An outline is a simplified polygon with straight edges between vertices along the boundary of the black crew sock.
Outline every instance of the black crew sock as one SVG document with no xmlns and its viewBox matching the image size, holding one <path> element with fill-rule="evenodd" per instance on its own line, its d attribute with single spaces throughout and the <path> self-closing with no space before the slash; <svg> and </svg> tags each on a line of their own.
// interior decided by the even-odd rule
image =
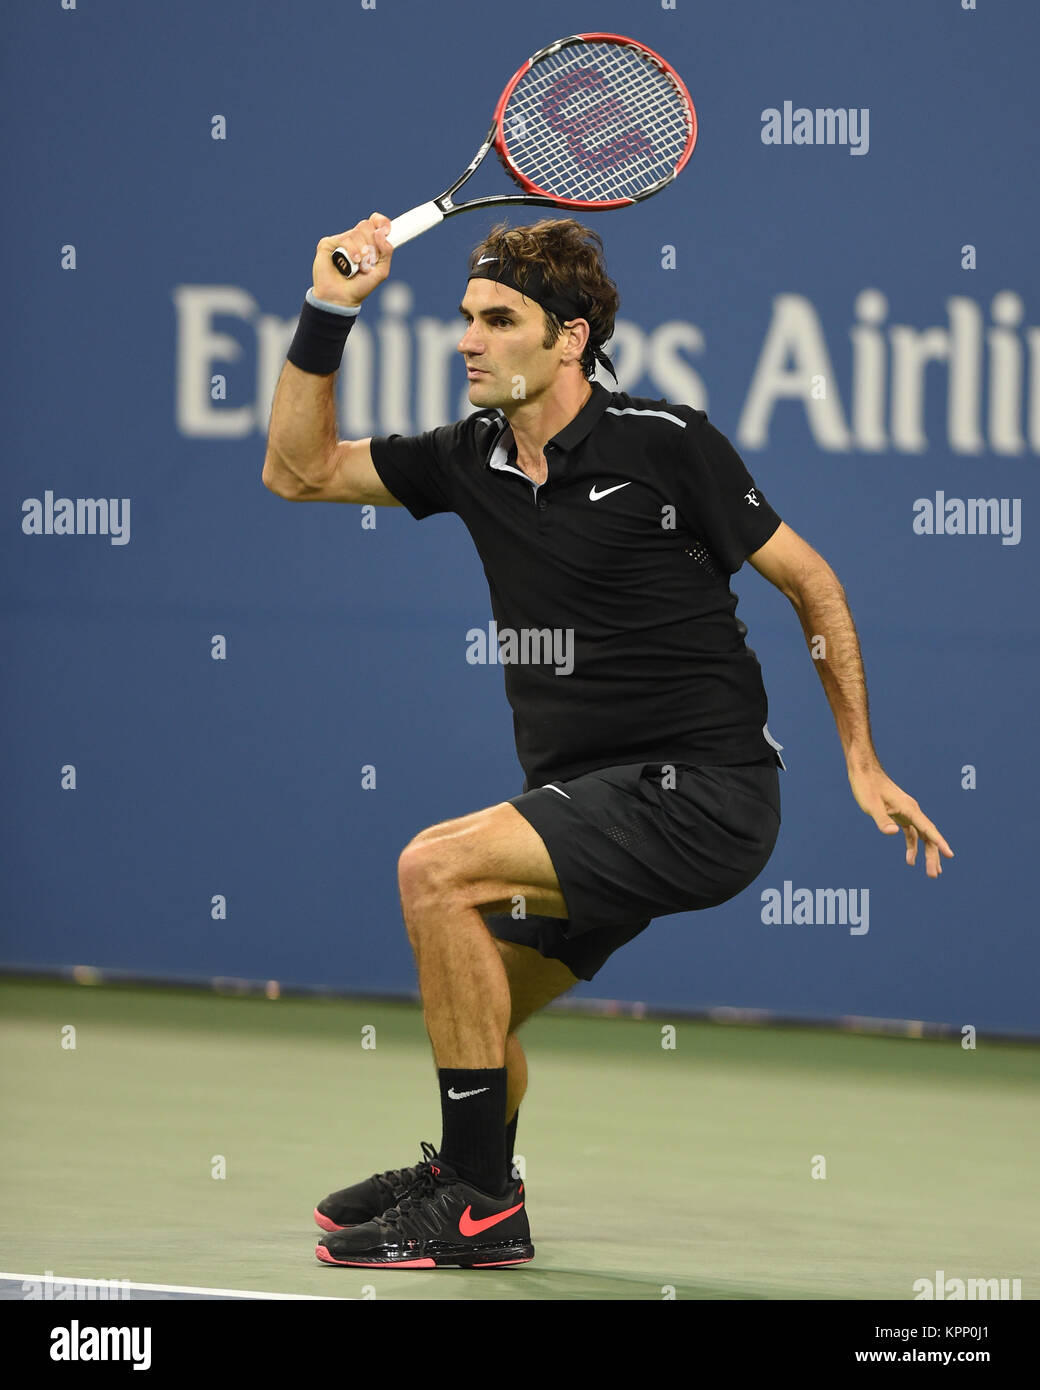
<svg viewBox="0 0 1040 1390">
<path fill-rule="evenodd" d="M 507 1069 L 503 1067 L 494 1069 L 438 1069 L 443 1127 L 439 1156 L 466 1181 L 490 1195 L 501 1195 L 504 1190 L 507 1169 L 505 1120 Z"/>
<path fill-rule="evenodd" d="M 518 1111 L 506 1127 L 506 1149 L 505 1154 L 507 1179 L 510 1183 L 517 1180 L 513 1172 L 513 1159 L 515 1144 L 518 1119 Z"/>
</svg>

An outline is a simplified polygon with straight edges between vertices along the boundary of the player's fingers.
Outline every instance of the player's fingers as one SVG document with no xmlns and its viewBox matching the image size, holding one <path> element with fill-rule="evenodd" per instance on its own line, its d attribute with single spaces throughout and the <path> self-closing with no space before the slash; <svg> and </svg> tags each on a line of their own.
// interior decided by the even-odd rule
<svg viewBox="0 0 1040 1390">
<path fill-rule="evenodd" d="M 376 240 L 376 233 L 367 234 L 354 232 L 337 237 L 324 239 L 319 245 L 319 255 L 330 259 L 333 250 L 342 249 L 358 269 L 358 274 L 364 274 L 389 259 L 389 252 L 381 250 Z"/>
<path fill-rule="evenodd" d="M 361 238 L 360 255 L 352 257 L 359 266 L 360 272 L 365 272 L 386 265 L 392 256 L 393 249 L 386 240 L 391 222 L 385 215 L 373 212 L 370 217 L 360 222 L 354 230 L 354 235 Z"/>
<path fill-rule="evenodd" d="M 885 834 L 893 834 L 898 832 L 899 826 L 896 822 L 899 818 L 890 813 L 881 797 L 877 795 L 872 804 L 861 803 L 865 811 L 871 815 L 879 829 Z"/>
<path fill-rule="evenodd" d="M 343 249 L 357 265 L 367 256 L 370 266 L 378 259 L 374 244 L 377 227 L 372 218 L 361 220 L 352 228 L 336 236 L 322 238 L 318 245 L 318 252 L 329 254 L 337 248 Z"/>
<path fill-rule="evenodd" d="M 324 237 L 317 244 L 317 256 L 330 256 L 335 249 L 342 249 L 355 264 L 359 263 L 366 240 L 363 234 L 359 234 L 356 228 L 335 236 Z"/>
<path fill-rule="evenodd" d="M 898 818 L 906 820 L 905 832 L 907 841 L 906 863 L 912 867 L 916 862 L 919 840 L 924 839 L 926 870 L 929 877 L 938 877 L 943 873 L 939 854 L 944 853 L 949 857 L 953 857 L 953 852 L 931 821 L 921 811 L 915 801 L 913 810 Z"/>
<path fill-rule="evenodd" d="M 921 835 L 925 848 L 925 863 L 928 876 L 937 877 L 941 872 L 938 847 L 934 841 L 926 835 Z"/>
<path fill-rule="evenodd" d="M 386 225 L 376 228 L 373 234 L 372 241 L 376 264 L 382 264 L 389 261 L 393 253 L 393 247 L 388 240 L 390 224 L 388 220 Z"/>
<path fill-rule="evenodd" d="M 948 857 L 953 857 L 953 852 L 944 838 L 935 826 L 915 802 L 913 806 L 913 811 L 907 813 L 914 827 L 927 842 L 936 846 L 936 854 L 943 852 Z"/>
<path fill-rule="evenodd" d="M 904 829 L 907 847 L 906 856 L 906 861 L 909 866 L 915 865 L 918 846 L 918 833 L 913 824 L 909 824 Z"/>
</svg>

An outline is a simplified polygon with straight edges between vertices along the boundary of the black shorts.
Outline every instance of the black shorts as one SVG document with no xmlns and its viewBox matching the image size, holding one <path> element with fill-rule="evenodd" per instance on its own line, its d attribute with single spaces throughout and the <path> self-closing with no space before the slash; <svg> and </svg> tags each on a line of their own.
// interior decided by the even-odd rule
<svg viewBox="0 0 1040 1390">
<path fill-rule="evenodd" d="M 566 919 L 532 915 L 518 920 L 507 914 L 489 914 L 485 919 L 494 937 L 528 946 L 563 962 L 577 978 L 590 981 L 612 953 L 645 929 L 653 918 L 716 906 L 737 895 L 757 878 L 772 853 L 780 827 L 779 775 L 775 760 L 751 765 L 717 767 L 640 763 L 605 768 L 521 793 L 509 801 L 537 830 L 549 852 L 569 912 Z"/>
</svg>

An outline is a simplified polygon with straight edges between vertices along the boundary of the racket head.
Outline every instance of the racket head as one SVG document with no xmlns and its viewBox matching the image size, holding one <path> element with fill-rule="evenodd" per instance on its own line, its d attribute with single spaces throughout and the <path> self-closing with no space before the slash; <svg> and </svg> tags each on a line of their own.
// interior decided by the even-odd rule
<svg viewBox="0 0 1040 1390">
<path fill-rule="evenodd" d="M 675 69 L 652 49 L 624 36 L 598 32 L 568 36 L 538 51 L 511 78 L 495 107 L 495 147 L 509 175 L 528 193 L 567 208 L 603 210 L 628 206 L 656 193 L 674 179 L 688 161 L 697 140 L 697 116 L 690 94 Z"/>
</svg>

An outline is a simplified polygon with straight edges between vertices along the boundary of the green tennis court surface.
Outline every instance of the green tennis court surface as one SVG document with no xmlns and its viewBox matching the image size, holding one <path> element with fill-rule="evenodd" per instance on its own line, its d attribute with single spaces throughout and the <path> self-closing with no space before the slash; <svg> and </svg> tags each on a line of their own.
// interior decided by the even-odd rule
<svg viewBox="0 0 1040 1390">
<path fill-rule="evenodd" d="M 38 1275 L 360 1299 L 620 1299 L 775 1298 L 911 1299 L 918 1278 L 1021 1278 L 1024 1300 L 1038 1292 L 1036 1155 L 1040 1148 L 1040 1049 L 980 1040 L 974 1053 L 951 1041 L 880 1038 L 816 1030 L 738 1028 L 676 1020 L 675 1050 L 661 1048 L 663 1021 L 542 1015 L 523 1028 L 532 1085 L 520 1115 L 517 1149 L 524 1155 L 535 1262 L 506 1271 L 360 1271 L 317 1264 L 311 1208 L 327 1192 L 383 1169 L 418 1161 L 419 1140 L 440 1141 L 439 1109 L 430 1050 L 417 1006 L 324 1000 L 230 998 L 198 992 L 10 982 L 0 984 L 3 1049 L 3 1269 Z M 826 1159 L 826 1179 L 810 1176 L 816 1155 Z M 67 1025 L 75 1027 L 75 1049 L 61 1046 Z"/>
</svg>

